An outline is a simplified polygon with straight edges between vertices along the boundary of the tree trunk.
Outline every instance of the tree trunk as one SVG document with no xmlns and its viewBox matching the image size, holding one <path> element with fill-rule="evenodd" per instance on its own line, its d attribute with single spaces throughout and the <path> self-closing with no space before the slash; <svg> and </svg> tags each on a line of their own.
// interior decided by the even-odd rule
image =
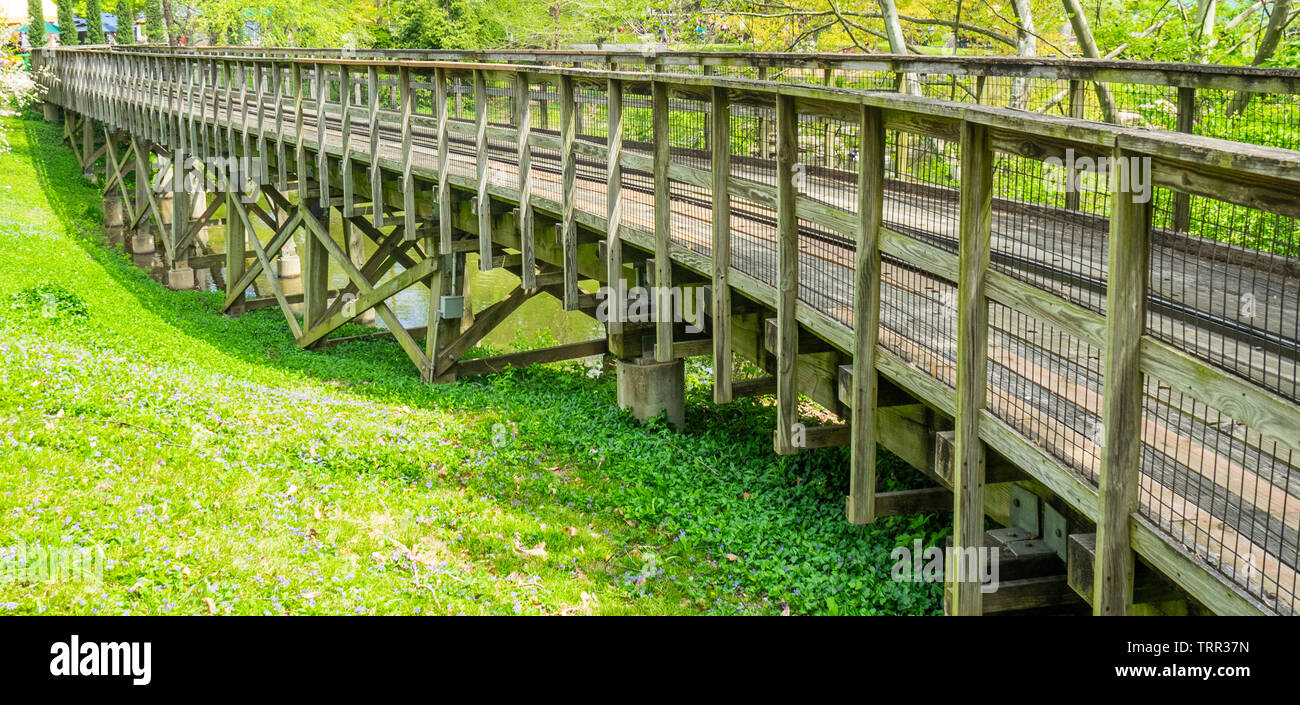
<svg viewBox="0 0 1300 705">
<path fill-rule="evenodd" d="M 1217 0 L 1199 0 L 1196 19 L 1196 31 L 1197 47 L 1192 58 L 1199 63 L 1206 63 L 1208 55 L 1208 50 L 1215 40 L 1215 24 L 1217 4 Z"/>
<path fill-rule="evenodd" d="M 1281 42 L 1282 37 L 1291 9 L 1291 0 L 1274 0 L 1272 7 L 1272 12 L 1252 64 L 1258 66 L 1269 60 L 1273 56 Z M 1249 92 L 1238 92 L 1233 98 L 1228 109 L 1228 115 L 1236 115 L 1244 111 L 1254 95 Z"/>
<path fill-rule="evenodd" d="M 1063 0 L 1064 6 L 1080 48 L 1086 58 L 1099 59 L 1100 55 L 1089 25 L 1078 0 Z M 1104 121 L 1110 123 L 1117 123 L 1117 112 L 1114 99 L 1108 87 L 1101 83 L 1095 83 L 1095 89 L 1102 112 Z"/>
<path fill-rule="evenodd" d="M 1037 39 L 1030 0 L 1013 0 L 1013 8 L 1017 21 L 1017 56 L 1024 57 L 1037 57 Z M 1024 110 L 1028 108 L 1030 83 L 1027 78 L 1019 77 L 1012 81 L 1009 107 Z"/>
<path fill-rule="evenodd" d="M 176 24 L 173 13 L 170 0 L 162 0 L 163 17 L 166 28 L 169 45 L 174 46 L 178 44 L 178 38 L 176 30 Z"/>
<path fill-rule="evenodd" d="M 881 10 L 891 53 L 902 55 L 909 54 L 898 13 L 894 0 L 878 0 Z M 921 91 L 913 75 L 903 73 L 901 91 L 913 95 L 921 95 Z"/>
</svg>

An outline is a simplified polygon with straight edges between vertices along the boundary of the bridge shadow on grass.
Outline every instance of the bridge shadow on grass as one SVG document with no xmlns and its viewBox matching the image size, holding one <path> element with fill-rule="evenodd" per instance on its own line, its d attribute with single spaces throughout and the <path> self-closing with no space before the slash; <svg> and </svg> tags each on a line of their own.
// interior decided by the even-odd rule
<svg viewBox="0 0 1300 705">
<path fill-rule="evenodd" d="M 735 587 L 788 600 L 800 612 L 880 610 L 934 612 L 938 603 L 936 586 L 889 583 L 890 550 L 915 538 L 941 542 L 947 526 L 936 518 L 889 517 L 867 527 L 852 527 L 843 520 L 848 466 L 843 448 L 783 457 L 772 454 L 770 434 L 775 422 L 772 407 L 751 399 L 719 407 L 710 402 L 707 385 L 694 383 L 688 391 L 687 431 L 675 432 L 661 423 L 639 424 L 617 408 L 612 374 L 591 380 L 578 365 L 515 370 L 444 385 L 424 385 L 408 358 L 392 340 L 357 341 L 319 352 L 298 350 L 278 309 L 263 309 L 233 319 L 220 314 L 221 295 L 213 292 L 172 292 L 135 267 L 123 252 L 111 250 L 102 234 L 100 194 L 96 186 L 84 180 L 71 150 L 61 144 L 60 127 L 25 119 L 28 152 L 44 194 L 68 238 L 98 265 L 108 283 L 97 294 L 103 298 L 128 297 L 158 322 L 97 320 L 141 353 L 174 363 L 199 359 L 210 369 L 272 385 L 298 382 L 330 385 L 329 394 L 348 394 L 382 403 L 436 408 L 461 415 L 462 444 L 489 450 L 504 423 L 527 452 L 564 464 L 581 477 L 591 506 L 607 509 L 638 525 L 632 531 L 648 541 L 685 540 L 718 559 L 725 554 L 764 557 L 763 563 L 717 561 Z M 924 486 L 921 476 L 888 453 L 881 454 L 881 486 L 884 491 Z M 566 508 L 534 508 L 562 519 Z"/>
</svg>

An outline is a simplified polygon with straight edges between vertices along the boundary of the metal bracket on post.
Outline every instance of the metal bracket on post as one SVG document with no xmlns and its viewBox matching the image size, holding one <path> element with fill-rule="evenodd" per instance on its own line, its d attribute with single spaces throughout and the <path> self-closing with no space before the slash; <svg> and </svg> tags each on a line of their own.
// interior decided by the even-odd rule
<svg viewBox="0 0 1300 705">
<path fill-rule="evenodd" d="M 1010 517 L 1013 526 L 1023 529 L 1033 537 L 1041 537 L 1039 518 L 1039 508 L 1042 500 L 1031 491 L 1018 484 L 1012 484 L 1010 493 L 1011 499 Z"/>
<path fill-rule="evenodd" d="M 1065 517 L 1049 504 L 1043 504 L 1043 540 L 1062 560 L 1066 560 L 1066 554 L 1068 539 L 1068 530 Z"/>
</svg>

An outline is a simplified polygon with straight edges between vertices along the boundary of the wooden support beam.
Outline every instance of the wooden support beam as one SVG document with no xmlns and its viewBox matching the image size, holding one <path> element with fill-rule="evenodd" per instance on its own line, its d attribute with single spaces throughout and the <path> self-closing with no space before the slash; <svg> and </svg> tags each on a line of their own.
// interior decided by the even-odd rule
<svg viewBox="0 0 1300 705">
<path fill-rule="evenodd" d="M 1068 536 L 1066 552 L 1067 573 L 1069 586 L 1090 605 L 1094 605 L 1096 547 L 1098 535 L 1092 534 L 1072 534 Z M 1133 601 L 1135 605 L 1186 599 L 1186 595 L 1177 589 L 1175 585 L 1142 563 L 1136 562 L 1134 572 Z"/>
<path fill-rule="evenodd" d="M 494 330 L 523 304 L 538 292 L 516 288 L 505 298 L 477 314 L 472 325 L 458 336 L 456 340 L 437 353 L 437 372 L 440 376 L 475 345 Z"/>
<path fill-rule="evenodd" d="M 424 381 L 431 383 L 440 381 L 440 374 L 444 376 L 442 381 L 454 381 L 456 375 L 454 369 L 438 369 L 439 356 L 456 340 L 460 330 L 460 321 L 456 319 L 445 319 L 440 314 L 442 297 L 459 295 L 464 285 L 466 255 L 457 251 L 440 255 L 442 266 L 431 281 L 425 340 L 425 348 L 429 363 L 428 368 L 421 371 Z"/>
<path fill-rule="evenodd" d="M 812 333 L 799 327 L 797 332 L 798 340 L 797 350 L 799 354 L 811 354 L 827 352 L 836 349 L 823 339 Z M 780 323 L 779 318 L 765 318 L 764 323 L 764 346 L 767 351 L 779 355 L 781 346 L 780 335 Z"/>
<path fill-rule="evenodd" d="M 1150 252 L 1151 207 L 1128 189 L 1132 167 L 1129 154 L 1116 147 L 1111 162 L 1114 173 L 1110 223 L 1106 307 L 1106 345 L 1103 351 L 1102 452 L 1098 498 L 1097 543 L 1094 613 L 1098 615 L 1126 615 L 1132 612 L 1134 560 L 1130 517 L 1138 510 L 1144 394 L 1140 342 L 1145 332 Z"/>
<path fill-rule="evenodd" d="M 302 337 L 302 330 L 282 290 L 271 266 L 271 261 L 257 236 L 247 238 L 258 258 L 258 267 L 245 274 L 246 282 L 242 284 L 241 291 L 250 284 L 257 271 L 264 271 L 268 273 L 267 282 L 296 341 Z M 237 198 L 233 203 L 237 216 L 242 219 L 246 232 L 256 233 L 243 205 Z M 296 214 L 288 218 L 281 231 L 290 234 L 302 218 Z"/>
<path fill-rule="evenodd" d="M 889 380 L 880 378 L 877 374 L 875 403 L 872 409 L 913 404 L 917 403 L 916 399 Z M 855 387 L 853 382 L 855 365 L 838 365 L 837 370 L 837 397 L 850 412 L 856 409 L 854 405 L 860 402 L 853 397 Z"/>
<path fill-rule="evenodd" d="M 333 241 L 327 228 L 307 209 L 297 210 L 302 216 L 302 221 L 310 236 L 322 245 L 328 254 L 343 271 L 349 280 L 356 285 L 358 291 L 363 297 L 372 294 L 375 290 L 362 275 L 339 245 Z M 420 370 L 427 370 L 430 366 L 429 359 L 402 325 L 396 315 L 386 303 L 382 301 L 375 305 L 376 314 L 394 334 L 399 344 Z"/>
<path fill-rule="evenodd" d="M 301 255 L 302 286 L 304 295 L 303 322 L 304 329 L 310 330 L 322 322 L 327 303 L 329 260 L 329 255 L 320 238 L 306 237 Z M 328 221 L 328 212 L 313 201 L 298 206 L 309 212 L 314 219 Z M 306 179 L 300 178 L 300 182 Z"/>
<path fill-rule="evenodd" d="M 732 399 L 775 394 L 777 390 L 777 383 L 775 377 L 764 377 L 733 381 L 731 395 Z"/>
<path fill-rule="evenodd" d="M 987 403 L 988 302 L 985 293 L 985 275 L 989 267 L 993 161 L 993 155 L 988 127 L 964 121 L 961 130 L 961 174 L 959 232 L 959 262 L 957 328 L 957 376 L 953 489 L 955 497 L 953 542 L 955 556 L 968 556 L 983 545 L 984 521 L 985 449 L 980 436 L 980 417 Z M 952 580 L 954 615 L 981 615 L 983 598 L 978 575 L 971 575 L 971 561 L 959 559 Z"/>
<path fill-rule="evenodd" d="M 797 411 L 796 371 L 799 346 L 796 312 L 798 288 L 798 221 L 796 213 L 797 190 L 794 181 L 798 150 L 798 117 L 794 96 L 778 95 L 777 100 L 777 242 L 777 362 L 777 431 L 775 449 L 780 454 L 796 453 L 792 438 Z"/>
<path fill-rule="evenodd" d="M 234 214 L 233 202 L 241 198 L 240 188 L 236 187 L 233 180 L 228 180 L 226 196 L 227 208 L 227 219 L 225 241 L 225 257 L 226 299 L 233 302 L 224 309 L 228 314 L 234 316 L 242 314 L 244 310 L 245 291 L 232 289 L 242 278 L 246 268 L 246 236 L 257 237 L 255 232 L 249 233 L 245 230 L 243 220 Z"/>
<path fill-rule="evenodd" d="M 952 485 L 957 456 L 956 454 L 955 431 L 935 431 L 933 441 L 934 473 L 944 482 Z M 1027 480 L 1031 479 L 1028 474 L 1003 457 L 986 451 L 985 480 L 986 485 Z"/>
<path fill-rule="evenodd" d="M 710 111 L 710 129 L 705 133 L 711 141 L 711 165 L 713 202 L 711 256 L 711 295 L 713 354 L 713 401 L 719 404 L 731 402 L 733 393 L 733 368 L 731 334 L 731 288 L 729 277 L 731 264 L 730 229 L 731 225 L 729 181 L 731 173 L 731 140 L 729 99 L 725 88 L 713 87 Z"/>
<path fill-rule="evenodd" d="M 953 494 L 949 489 L 941 487 L 933 487 L 920 489 L 873 493 L 874 517 L 898 516 L 925 513 L 952 512 L 954 504 Z M 848 501 L 852 502 L 853 498 L 851 494 Z"/>
<path fill-rule="evenodd" d="M 456 373 L 458 377 L 464 377 L 499 372 L 512 367 L 516 368 L 539 364 L 555 362 L 604 354 L 607 348 L 607 341 L 603 338 L 595 340 L 568 344 L 542 349 L 462 361 L 456 364 Z"/>
</svg>

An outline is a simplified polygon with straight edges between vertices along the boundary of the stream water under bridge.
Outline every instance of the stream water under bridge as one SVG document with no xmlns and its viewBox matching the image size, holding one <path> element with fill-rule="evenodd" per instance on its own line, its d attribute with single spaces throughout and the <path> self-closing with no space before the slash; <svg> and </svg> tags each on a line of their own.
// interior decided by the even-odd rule
<svg viewBox="0 0 1300 705">
<path fill-rule="evenodd" d="M 33 60 L 50 119 L 59 119 L 87 174 L 102 179 L 109 235 L 135 254 L 160 261 L 173 287 L 191 287 L 196 269 L 219 276 L 227 314 L 278 306 L 299 346 L 318 348 L 361 337 L 393 338 L 429 382 L 442 382 L 517 366 L 596 355 L 617 359 L 619 404 L 683 423 L 683 358 L 711 355 L 715 402 L 756 395 L 774 396 L 776 453 L 848 446 L 848 522 L 922 511 L 952 512 L 955 555 L 985 546 L 999 548 L 1000 587 L 985 594 L 977 580 L 951 580 L 946 607 L 957 615 L 1025 611 L 1293 613 L 1300 607 L 1300 385 L 1300 71 L 1099 61 L 821 54 L 552 52 L 369 52 L 333 49 L 83 47 L 39 50 Z M 605 335 L 541 350 L 465 360 L 467 352 L 538 294 L 599 319 Z M 466 263 L 516 274 L 520 286 L 486 308 L 463 310 Z M 875 480 L 878 443 L 934 479 L 932 489 L 881 493 Z M 403 325 L 387 302 L 412 286 L 429 290 L 426 326 Z M 645 289 L 657 314 L 649 321 L 608 304 Z M 224 254 L 201 249 L 201 231 L 219 220 L 226 227 Z M 300 288 L 290 293 L 271 272 L 301 255 Z M 386 327 L 364 332 L 349 324 L 372 310 Z M 986 515 L 1005 527 L 986 531 Z"/>
</svg>

